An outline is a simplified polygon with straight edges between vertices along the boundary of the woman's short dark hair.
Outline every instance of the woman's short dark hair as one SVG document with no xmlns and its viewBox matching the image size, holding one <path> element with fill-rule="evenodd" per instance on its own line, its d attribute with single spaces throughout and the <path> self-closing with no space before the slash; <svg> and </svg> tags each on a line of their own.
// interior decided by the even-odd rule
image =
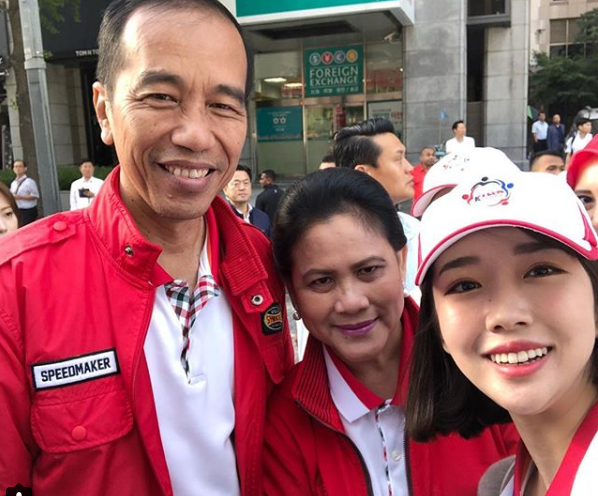
<svg viewBox="0 0 598 496">
<path fill-rule="evenodd" d="M 583 125 L 588 123 L 592 121 L 588 118 L 582 117 L 576 120 L 576 127 L 578 128 Z"/>
<path fill-rule="evenodd" d="M 7 186 L 4 183 L 0 182 L 0 196 L 4 196 L 8 202 L 11 208 L 17 219 L 19 228 L 21 225 L 20 214 L 14 197 Z"/>
<path fill-rule="evenodd" d="M 432 288 L 433 276 L 430 268 L 420 287 L 422 294 L 418 328 L 416 333 L 411 370 L 408 399 L 406 409 L 406 425 L 408 433 L 415 441 L 426 442 L 437 436 L 457 432 L 464 438 L 476 437 L 486 426 L 510 422 L 511 418 L 508 411 L 498 405 L 477 388 L 459 369 L 451 356 L 443 349 L 441 333 L 436 312 Z M 598 261 L 589 261 L 560 242 L 529 230 L 524 230 L 530 236 L 552 247 L 562 250 L 579 260 L 591 281 L 594 298 L 595 318 L 598 318 Z M 591 358 L 591 380 L 598 385 L 598 348 L 596 340 Z"/>
<path fill-rule="evenodd" d="M 377 135 L 389 133 L 394 134 L 395 130 L 392 122 L 387 119 L 381 118 L 373 118 L 341 129 L 335 136 L 333 146 L 333 154 L 335 166 L 352 169 L 361 164 L 369 165 L 373 167 L 377 167 L 377 160 L 382 150 L 372 138 Z"/>
<path fill-rule="evenodd" d="M 122 35 L 128 21 L 135 12 L 142 8 L 149 8 L 167 10 L 176 9 L 195 8 L 218 14 L 231 23 L 237 30 L 242 40 L 245 49 L 247 65 L 247 72 L 245 86 L 245 100 L 247 105 L 253 86 L 253 53 L 248 41 L 235 17 L 217 0 L 113 0 L 104 11 L 98 37 L 99 54 L 97 68 L 97 78 L 105 86 L 109 92 L 113 92 L 114 84 L 125 64 L 125 54 L 123 50 Z"/>
<path fill-rule="evenodd" d="M 290 187 L 282 198 L 275 219 L 272 238 L 275 258 L 278 269 L 285 280 L 290 280 L 293 264 L 293 252 L 296 245 L 314 224 L 327 221 L 335 215 L 348 214 L 359 220 L 366 228 L 383 234 L 395 251 L 401 250 L 407 241 L 396 211 L 389 196 L 379 182 L 364 173 L 350 169 L 330 168 L 312 173 Z M 345 249 L 339 245 L 339 250 Z"/>
</svg>

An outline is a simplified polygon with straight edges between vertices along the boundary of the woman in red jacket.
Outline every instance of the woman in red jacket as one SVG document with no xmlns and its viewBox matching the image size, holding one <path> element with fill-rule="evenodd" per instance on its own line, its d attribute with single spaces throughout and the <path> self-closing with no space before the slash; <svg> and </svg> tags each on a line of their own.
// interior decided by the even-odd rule
<svg viewBox="0 0 598 496">
<path fill-rule="evenodd" d="M 275 257 L 297 311 L 310 333 L 304 359 L 291 372 L 272 397 L 267 416 L 265 447 L 265 491 L 268 496 L 349 495 L 475 496 L 479 477 L 490 464 L 512 453 L 515 438 L 510 427 L 496 427 L 486 430 L 476 439 L 467 441 L 455 435 L 441 437 L 428 444 L 415 443 L 405 438 L 403 409 L 413 333 L 416 326 L 418 309 L 412 300 L 404 297 L 401 283 L 405 273 L 405 236 L 391 201 L 379 183 L 361 172 L 345 169 L 329 169 L 314 173 L 292 187 L 281 202 L 273 234 Z"/>
<path fill-rule="evenodd" d="M 569 185 L 575 192 L 584 205 L 592 222 L 594 229 L 598 230 L 598 209 L 596 205 L 598 201 L 598 134 L 581 150 L 574 154 L 568 167 L 566 178 Z"/>
</svg>

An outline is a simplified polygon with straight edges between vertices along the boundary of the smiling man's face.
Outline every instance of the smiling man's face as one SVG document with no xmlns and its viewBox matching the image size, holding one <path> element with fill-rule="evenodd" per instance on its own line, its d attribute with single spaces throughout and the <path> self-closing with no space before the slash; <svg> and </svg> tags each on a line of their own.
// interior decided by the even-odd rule
<svg viewBox="0 0 598 496">
<path fill-rule="evenodd" d="M 247 66 L 243 42 L 235 27 L 219 14 L 194 8 L 172 11 L 141 8 L 130 17 L 122 36 L 124 64 L 110 92 L 100 83 L 94 84 L 94 101 L 102 132 L 102 139 L 107 144 L 114 144 L 121 164 L 121 193 L 127 206 L 148 216 L 176 220 L 188 220 L 200 217 L 206 212 L 218 192 L 228 183 L 234 172 L 245 140 L 247 120 L 244 94 Z"/>
</svg>

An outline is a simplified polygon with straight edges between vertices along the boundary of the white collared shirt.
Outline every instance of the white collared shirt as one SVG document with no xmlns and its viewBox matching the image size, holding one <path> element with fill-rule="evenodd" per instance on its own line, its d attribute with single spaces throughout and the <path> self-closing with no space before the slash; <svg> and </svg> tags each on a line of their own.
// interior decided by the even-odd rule
<svg viewBox="0 0 598 496">
<path fill-rule="evenodd" d="M 408 488 L 404 450 L 404 434 L 405 420 L 402 408 L 391 404 L 370 410 L 364 405 L 344 379 L 331 358 L 325 347 L 324 354 L 332 399 L 339 413 L 345 432 L 360 452 L 369 473 L 374 496 L 389 496 L 389 480 L 392 487 L 392 495 L 408 495 Z M 386 468 L 388 463 L 389 472 L 387 477 Z"/>
<path fill-rule="evenodd" d="M 235 426 L 234 389 L 234 350 L 232 310 L 223 292 L 211 298 L 199 312 L 189 332 L 189 346 L 187 357 L 189 368 L 188 377 L 180 360 L 184 342 L 181 324 L 166 294 L 165 287 L 161 286 L 157 291 L 149 329 L 145 341 L 144 348 L 151 380 L 162 444 L 175 496 L 238 496 L 240 492 L 232 436 Z M 199 276 L 211 273 L 208 255 L 207 236 L 200 258 Z"/>
<path fill-rule="evenodd" d="M 15 195 L 34 196 L 35 198 L 31 200 L 25 200 L 21 199 L 15 200 L 18 208 L 21 209 L 29 209 L 37 206 L 37 200 L 40 196 L 36 182 L 25 175 L 12 181 L 10 188 L 11 193 Z"/>
<path fill-rule="evenodd" d="M 535 134 L 537 139 L 540 140 L 546 140 L 548 128 L 549 126 L 547 122 L 538 120 L 538 121 L 534 122 L 532 126 L 532 133 Z"/>
<path fill-rule="evenodd" d="M 88 181 L 83 177 L 76 180 L 71 184 L 70 193 L 70 210 L 75 210 L 87 207 L 96 198 L 80 197 L 79 190 L 83 188 L 88 189 L 95 195 L 97 195 L 100 189 L 103 184 L 103 180 L 92 176 Z"/>
</svg>

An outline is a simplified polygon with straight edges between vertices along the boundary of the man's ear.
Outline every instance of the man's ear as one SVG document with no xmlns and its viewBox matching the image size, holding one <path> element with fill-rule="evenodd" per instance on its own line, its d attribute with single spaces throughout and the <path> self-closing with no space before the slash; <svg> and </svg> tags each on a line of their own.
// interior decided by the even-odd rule
<svg viewBox="0 0 598 496">
<path fill-rule="evenodd" d="M 354 169 L 367 174 L 370 175 L 371 175 L 370 170 L 371 170 L 371 166 L 366 164 L 359 164 L 355 166 Z"/>
<path fill-rule="evenodd" d="M 110 104 L 105 86 L 98 82 L 95 82 L 92 87 L 93 89 L 93 103 L 98 121 L 101 128 L 101 138 L 104 143 L 109 146 L 114 144 L 111 126 L 111 113 Z"/>
</svg>

